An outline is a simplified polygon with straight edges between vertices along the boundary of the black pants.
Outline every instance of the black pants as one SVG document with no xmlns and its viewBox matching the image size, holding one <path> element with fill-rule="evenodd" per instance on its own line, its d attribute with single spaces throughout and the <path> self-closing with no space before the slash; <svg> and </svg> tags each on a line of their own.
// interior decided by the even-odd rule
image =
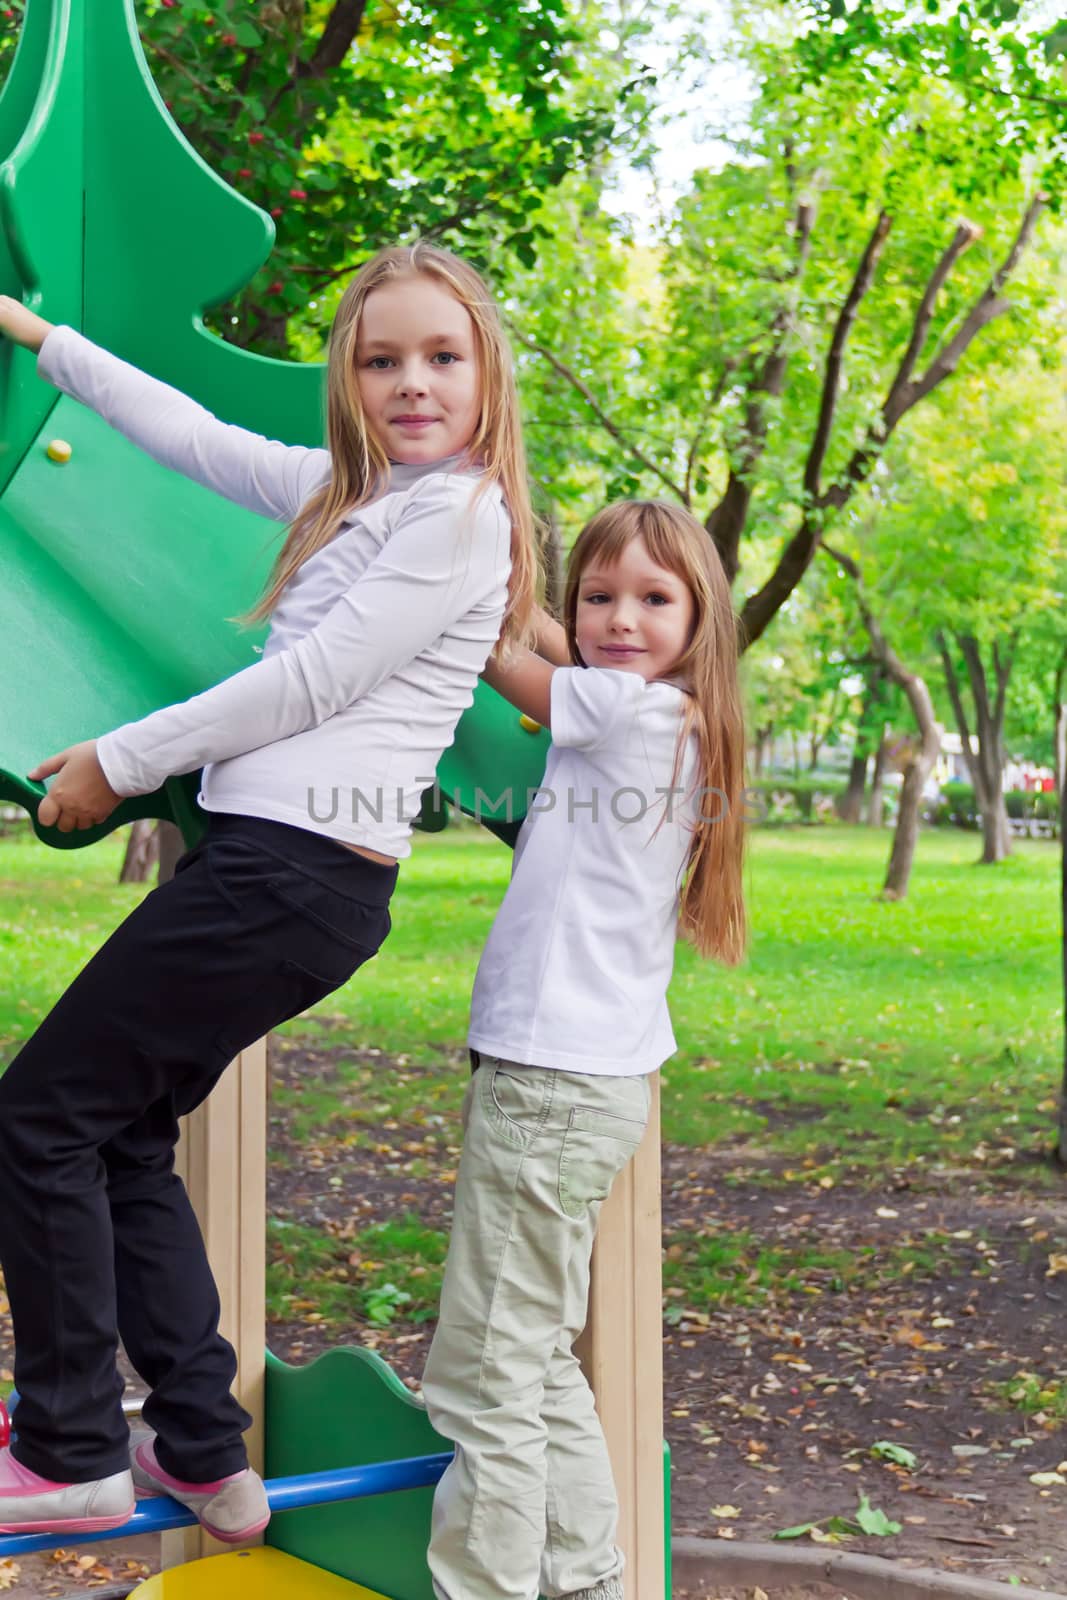
<svg viewBox="0 0 1067 1600">
<path fill-rule="evenodd" d="M 248 817 L 213 816 L 205 839 L 179 861 L 174 879 L 149 894 L 82 971 L 0 1079 L 0 1255 L 14 1324 L 17 1458 L 33 1471 L 53 1480 L 83 1482 L 125 1469 L 129 1444 L 115 1359 L 118 1339 L 152 1392 L 143 1416 L 157 1432 L 160 1464 L 178 1478 L 202 1482 L 240 1471 L 247 1461 L 242 1435 L 251 1419 L 229 1392 L 237 1368 L 232 1347 L 218 1334 L 219 1300 L 195 1217 L 173 1163 L 179 1117 L 201 1103 L 236 1052 L 341 986 L 384 941 L 397 872 L 306 830 Z"/>
</svg>

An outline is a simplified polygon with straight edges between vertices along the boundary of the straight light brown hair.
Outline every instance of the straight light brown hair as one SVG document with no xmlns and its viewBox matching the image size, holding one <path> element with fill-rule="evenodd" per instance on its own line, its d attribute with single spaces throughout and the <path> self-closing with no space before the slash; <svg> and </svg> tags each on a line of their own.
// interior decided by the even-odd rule
<svg viewBox="0 0 1067 1600">
<path fill-rule="evenodd" d="M 593 561 L 611 566 L 634 539 L 642 539 L 651 561 L 682 579 L 694 601 L 694 622 L 688 646 L 670 670 L 670 677 L 684 683 L 689 691 L 680 733 L 673 782 L 677 782 L 688 740 L 693 735 L 697 750 L 696 789 L 705 793 L 698 809 L 704 818 L 694 829 L 680 897 L 680 932 L 703 954 L 731 966 L 742 960 L 747 937 L 742 881 L 744 839 L 743 804 L 745 744 L 743 715 L 739 686 L 736 624 L 729 588 L 722 565 L 706 531 L 690 513 L 675 505 L 656 501 L 620 501 L 607 506 L 582 529 L 569 558 L 564 603 L 564 625 L 573 662 L 585 666 L 576 643 L 578 600 L 582 574 Z M 714 818 L 707 812 L 708 805 L 719 810 Z"/>
<path fill-rule="evenodd" d="M 535 520 L 530 501 L 516 389 L 509 346 L 488 288 L 474 268 L 447 250 L 421 242 L 381 250 L 358 270 L 341 299 L 330 333 L 327 372 L 327 440 L 331 461 L 330 477 L 300 509 L 276 558 L 264 595 L 245 620 L 256 621 L 268 618 L 288 582 L 303 563 L 333 538 L 347 513 L 371 500 L 388 480 L 390 463 L 383 447 L 369 428 L 359 393 L 356 348 L 360 319 L 367 297 L 379 286 L 405 277 L 424 276 L 441 285 L 465 307 L 472 320 L 481 396 L 478 421 L 463 454 L 465 463 L 482 470 L 476 496 L 498 483 L 512 524 L 510 581 L 501 639 L 507 643 L 522 643 L 529 634 L 539 572 Z"/>
</svg>

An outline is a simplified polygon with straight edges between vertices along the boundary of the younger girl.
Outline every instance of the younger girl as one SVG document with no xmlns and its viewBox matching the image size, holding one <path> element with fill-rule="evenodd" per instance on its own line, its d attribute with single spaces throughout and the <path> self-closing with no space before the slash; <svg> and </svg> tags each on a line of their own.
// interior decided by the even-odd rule
<svg viewBox="0 0 1067 1600">
<path fill-rule="evenodd" d="M 546 781 L 520 834 L 511 881 L 475 977 L 469 1040 L 474 1070 L 464 1108 L 465 1136 L 438 1324 L 423 1383 L 431 1420 L 457 1449 L 435 1495 L 430 1564 L 438 1600 L 622 1599 L 622 1557 L 616 1545 L 617 1505 L 608 1457 L 591 1394 L 571 1347 L 586 1322 L 591 1249 L 601 1203 L 644 1135 L 649 1103 L 648 1076 L 676 1049 L 665 999 L 678 925 L 703 954 L 736 963 L 745 944 L 741 885 L 743 732 L 736 680 L 735 624 L 728 585 L 707 534 L 686 511 L 656 502 L 622 502 L 603 510 L 582 532 L 570 557 L 564 631 L 544 617 L 537 654 L 502 651 L 484 675 L 516 706 L 552 729 Z"/>
<path fill-rule="evenodd" d="M 341 985 L 378 950 L 389 929 L 388 905 L 419 801 L 498 637 L 521 638 L 531 610 L 536 563 L 514 388 L 498 318 L 478 274 L 445 251 L 419 245 L 384 251 L 361 269 L 344 295 L 332 329 L 328 368 L 328 451 L 288 447 L 221 423 L 189 399 L 100 350 L 69 328 L 53 328 L 12 300 L 0 297 L 0 333 L 37 350 L 41 374 L 95 410 L 160 461 L 257 512 L 292 525 L 257 613 L 272 618 L 262 660 L 204 693 L 51 758 L 29 776 L 55 776 L 39 816 L 65 830 L 103 821 L 121 797 L 155 791 L 167 776 L 204 768 L 201 801 L 210 816 L 205 838 L 111 936 L 0 1079 L 0 1251 L 16 1339 L 17 1442 L 0 1453 L 0 1530 L 78 1532 L 121 1525 L 134 1509 L 129 1442 L 115 1360 L 117 1338 L 152 1391 L 143 1412 L 157 1436 L 134 1451 L 135 1481 L 185 1501 L 215 1536 L 238 1542 L 267 1523 L 263 1484 L 248 1468 L 242 1433 L 251 1420 L 230 1393 L 235 1356 L 218 1331 L 219 1302 L 195 1219 L 172 1161 L 179 1117 L 200 1103 L 236 1052 Z"/>
</svg>

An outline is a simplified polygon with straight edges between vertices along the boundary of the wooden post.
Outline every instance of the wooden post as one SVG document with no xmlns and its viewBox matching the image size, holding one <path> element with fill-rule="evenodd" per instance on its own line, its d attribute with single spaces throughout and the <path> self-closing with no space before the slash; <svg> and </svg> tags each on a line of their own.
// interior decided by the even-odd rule
<svg viewBox="0 0 1067 1600">
<path fill-rule="evenodd" d="M 659 1600 L 665 1594 L 665 1540 L 663 1474 L 663 1399 L 659 1073 L 652 1078 L 652 1101 L 647 1133 L 634 1159 L 617 1181 L 603 1209 L 593 1256 L 588 1323 L 577 1347 L 604 1427 L 620 1503 L 619 1545 L 625 1556 L 624 1589 L 627 1600 Z"/>
<path fill-rule="evenodd" d="M 176 1160 L 201 1226 L 222 1302 L 221 1331 L 234 1347 L 238 1357 L 237 1396 L 255 1419 L 246 1437 L 251 1465 L 263 1471 L 263 1393 L 265 1360 L 266 1079 L 266 1042 L 261 1040 L 241 1053 L 226 1071 L 206 1102 L 185 1121 Z M 194 1527 L 163 1535 L 163 1565 L 172 1566 L 229 1548 Z"/>
</svg>

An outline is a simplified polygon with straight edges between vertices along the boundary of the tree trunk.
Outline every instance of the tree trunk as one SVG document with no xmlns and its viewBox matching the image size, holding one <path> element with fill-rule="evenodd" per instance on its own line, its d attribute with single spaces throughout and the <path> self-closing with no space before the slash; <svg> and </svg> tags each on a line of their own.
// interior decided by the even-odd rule
<svg viewBox="0 0 1067 1600">
<path fill-rule="evenodd" d="M 846 790 L 840 804 L 840 815 L 843 822 L 857 825 L 861 820 L 869 759 L 868 753 L 860 751 L 859 737 L 852 757 Z"/>
<path fill-rule="evenodd" d="M 983 839 L 983 851 L 980 864 L 994 864 L 1005 859 L 1011 852 L 1011 830 L 1002 793 L 988 800 L 980 810 Z"/>
<path fill-rule="evenodd" d="M 173 876 L 174 866 L 184 850 L 184 843 L 179 829 L 171 822 L 138 819 L 131 826 L 119 882 L 146 882 L 158 865 L 157 884 L 167 882 Z"/>
<path fill-rule="evenodd" d="M 882 892 L 883 898 L 897 900 L 904 898 L 907 892 L 919 829 L 921 807 L 925 785 L 941 748 L 942 730 L 937 722 L 929 689 L 922 678 L 903 669 L 894 657 L 899 674 L 891 669 L 891 674 L 905 692 L 920 729 L 920 744 L 906 767 L 890 860 Z"/>
<path fill-rule="evenodd" d="M 996 864 L 1011 854 L 1011 837 L 1003 794 L 1004 747 L 1003 736 L 1007 688 L 1011 673 L 1015 641 L 1014 635 L 1003 653 L 996 642 L 991 649 L 996 688 L 994 699 L 990 700 L 988 679 L 977 638 L 969 635 L 956 635 L 956 641 L 965 661 L 975 713 L 977 742 L 973 744 L 968 719 L 954 665 L 944 633 L 938 639 L 949 693 L 982 825 L 983 841 L 982 864 Z"/>
<path fill-rule="evenodd" d="M 1064 993 L 1067 998 L 1067 783 L 1061 787 L 1060 796 L 1061 889 L 1061 952 Z M 1060 1164 L 1067 1167 L 1067 1004 L 1064 1009 L 1065 1043 L 1063 1078 L 1060 1104 L 1057 1153 Z"/>
<path fill-rule="evenodd" d="M 1057 668 L 1054 692 L 1054 757 L 1055 791 L 1062 804 L 1067 771 L 1067 702 L 1064 698 L 1064 690 L 1067 679 L 1067 648 L 1065 648 Z"/>
<path fill-rule="evenodd" d="M 159 847 L 158 826 L 152 818 L 143 818 L 135 821 L 130 827 L 123 861 L 119 877 L 119 883 L 142 883 L 148 880 L 159 859 Z"/>
<path fill-rule="evenodd" d="M 892 849 L 882 893 L 882 898 L 898 900 L 906 896 L 918 836 L 923 789 L 941 748 L 942 730 L 937 721 L 930 692 L 922 677 L 909 671 L 895 654 L 870 608 L 858 564 L 851 558 L 831 549 L 823 543 L 826 553 L 854 580 L 858 607 L 871 643 L 872 653 L 890 679 L 905 692 L 919 729 L 920 740 L 906 767 Z"/>
<path fill-rule="evenodd" d="M 545 606 L 553 617 L 559 618 L 562 614 L 565 580 L 565 566 L 560 529 L 554 510 L 550 510 L 543 520 L 540 548 L 545 574 Z"/>
<path fill-rule="evenodd" d="M 898 813 L 890 859 L 882 892 L 883 899 L 896 900 L 904 898 L 907 892 L 918 837 L 923 789 L 932 761 L 925 768 L 920 753 L 908 765 L 901 790 Z"/>
<path fill-rule="evenodd" d="M 161 821 L 159 825 L 159 866 L 158 883 L 165 883 L 173 877 L 176 864 L 186 848 L 179 828 L 173 822 Z"/>
<path fill-rule="evenodd" d="M 884 784 L 885 770 L 888 758 L 889 740 L 887 731 L 884 731 L 876 749 L 867 814 L 867 825 L 873 828 L 881 828 L 884 821 Z"/>
<path fill-rule="evenodd" d="M 756 740 L 753 759 L 754 765 L 754 775 L 758 781 L 762 777 L 768 753 L 772 749 L 774 733 L 774 724 L 770 723 L 756 730 Z"/>
</svg>

